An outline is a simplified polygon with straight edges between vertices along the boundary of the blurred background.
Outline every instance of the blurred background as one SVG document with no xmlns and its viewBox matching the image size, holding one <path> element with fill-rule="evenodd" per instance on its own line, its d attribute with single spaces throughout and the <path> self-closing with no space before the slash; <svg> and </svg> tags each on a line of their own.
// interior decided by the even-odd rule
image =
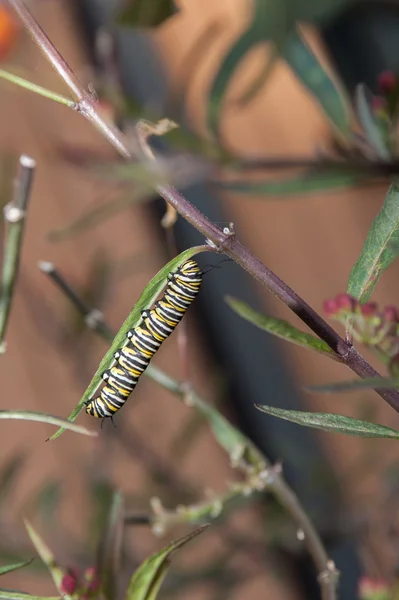
<svg viewBox="0 0 399 600">
<path fill-rule="evenodd" d="M 66 417 L 81 397 L 108 346 L 87 327 L 68 300 L 38 268 L 39 260 L 51 261 L 90 305 L 102 311 L 110 327 L 117 331 L 151 277 L 178 251 L 203 241 L 200 235 L 180 219 L 174 228 L 176 249 L 160 224 L 166 205 L 155 197 L 141 203 L 133 185 L 93 175 L 92 164 L 114 165 L 119 159 L 97 132 L 74 111 L 1 81 L 0 105 L 1 199 L 4 204 L 10 199 L 19 156 L 25 152 L 38 162 L 26 228 L 20 275 L 7 336 L 7 352 L 0 360 L 1 409 L 30 409 Z M 205 277 L 200 295 L 186 317 L 183 337 L 175 332 L 153 359 L 155 364 L 178 380 L 186 380 L 243 430 L 272 461 L 281 460 L 288 480 L 309 512 L 341 574 L 341 598 L 356 598 L 360 576 L 394 581 L 398 566 L 398 449 L 388 440 L 366 440 L 323 434 L 268 417 L 255 410 L 254 403 L 297 409 L 338 412 L 399 428 L 399 416 L 373 392 L 325 396 L 305 393 L 303 387 L 351 377 L 340 364 L 281 342 L 240 319 L 224 302 L 226 294 L 241 298 L 257 309 L 304 327 L 290 311 L 232 262 L 222 262 L 218 255 L 202 254 L 201 266 L 216 265 Z M 0 561 L 21 560 L 35 555 L 23 525 L 23 517 L 28 517 L 64 566 L 92 566 L 105 512 L 113 489 L 122 489 L 128 513 L 148 513 L 152 497 L 159 497 L 166 508 L 202 501 L 211 494 L 220 494 L 236 476 L 203 420 L 192 409 L 145 377 L 113 426 L 106 422 L 96 439 L 66 433 L 54 442 L 44 443 L 51 431 L 45 425 L 16 422 L 2 424 L 0 462 Z M 178 1 L 176 14 L 152 30 L 115 22 L 122 6 L 117 0 L 30 0 L 29 6 L 49 36 L 83 82 L 94 87 L 104 107 L 127 132 L 139 117 L 171 117 L 198 135 L 206 135 L 205 110 L 210 83 L 226 51 L 248 25 L 253 5 L 245 0 Z M 233 222 L 239 239 L 319 312 L 324 300 L 346 289 L 348 277 L 386 192 L 387 184 L 290 197 L 227 193 L 201 181 L 183 188 L 188 199 L 220 226 Z M 316 575 L 292 523 L 272 498 L 265 495 L 235 508 L 175 560 L 160 597 L 228 599 L 257 598 L 319 598 Z M 246 106 L 239 106 L 238 97 L 262 66 L 267 44 L 251 49 L 235 73 L 222 114 L 222 133 L 227 146 L 241 156 L 310 156 L 331 144 L 331 130 L 317 103 L 281 59 L 264 85 Z M 319 27 L 307 28 L 307 38 L 326 66 L 351 96 L 360 81 L 375 90 L 379 72 L 398 69 L 399 8 L 395 2 L 342 3 Z M 0 11 L 0 34 L 4 22 L 2 67 L 61 94 L 67 91 L 24 30 Z M 128 526 L 125 530 L 122 589 L 136 565 L 182 530 L 169 532 L 160 540 L 145 526 Z M 2 587 L 54 596 L 54 586 L 38 559 L 29 568 L 3 577 Z M 397 302 L 398 267 L 394 265 L 379 283 L 374 299 L 384 305 Z M 95 208 L 124 197 L 130 205 L 102 219 L 89 218 L 89 226 L 72 227 Z M 90 428 L 101 427 L 84 414 L 78 420 Z"/>
</svg>

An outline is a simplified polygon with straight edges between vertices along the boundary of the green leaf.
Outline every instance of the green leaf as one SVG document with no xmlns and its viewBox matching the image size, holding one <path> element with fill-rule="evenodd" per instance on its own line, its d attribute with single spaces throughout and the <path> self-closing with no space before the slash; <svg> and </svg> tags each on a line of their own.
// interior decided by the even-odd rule
<svg viewBox="0 0 399 600">
<path fill-rule="evenodd" d="M 364 303 L 368 301 L 380 277 L 399 255 L 399 187 L 392 183 L 389 189 L 382 208 L 373 223 L 369 231 L 361 253 L 350 274 L 347 292 Z"/>
<path fill-rule="evenodd" d="M 72 238 L 76 235 L 95 227 L 104 221 L 116 215 L 120 212 L 133 205 L 148 201 L 153 197 L 154 193 L 153 187 L 139 187 L 134 190 L 130 190 L 129 193 L 120 197 L 95 206 L 94 209 L 88 211 L 67 226 L 57 230 L 50 231 L 47 237 L 52 242 L 57 242 Z"/>
<path fill-rule="evenodd" d="M 271 54 L 267 52 L 263 65 L 260 72 L 243 93 L 242 92 L 236 102 L 236 104 L 241 108 L 247 106 L 263 87 L 266 83 L 274 68 L 277 61 L 281 50 L 274 47 Z M 285 46 L 282 42 L 281 47 Z"/>
<path fill-rule="evenodd" d="M 212 180 L 212 184 L 217 187 L 233 193 L 276 196 L 287 196 L 297 194 L 304 194 L 326 192 L 348 187 L 359 185 L 370 179 L 369 175 L 337 170 L 326 172 L 314 171 L 308 171 L 303 174 L 280 180 L 267 179 L 266 181 L 262 180 L 246 180 L 224 181 Z"/>
<path fill-rule="evenodd" d="M 18 592 L 11 590 L 0 589 L 0 600 L 60 600 L 60 596 L 54 597 L 48 597 L 34 596 L 26 593 Z"/>
<path fill-rule="evenodd" d="M 128 0 L 125 7 L 119 14 L 117 18 L 118 25 L 140 28 L 151 28 L 159 26 L 176 13 L 177 11 L 173 0 L 162 0 L 158 1 L 154 0 Z"/>
<path fill-rule="evenodd" d="M 85 427 L 74 424 L 64 419 L 43 413 L 27 411 L 16 411 L 0 410 L 0 419 L 6 419 L 32 421 L 46 423 L 67 429 L 77 433 L 96 437 L 97 433 L 89 430 Z"/>
<path fill-rule="evenodd" d="M 326 384 L 308 387 L 306 389 L 311 392 L 322 393 L 336 393 L 361 390 L 366 389 L 399 389 L 399 379 L 390 377 L 385 378 L 381 377 L 375 377 L 373 378 L 360 379 L 345 381 L 343 381 Z"/>
<path fill-rule="evenodd" d="M 13 564 L 12 565 L 0 566 L 0 576 L 14 571 L 22 568 L 29 565 L 32 561 L 33 559 L 30 560 Z"/>
<path fill-rule="evenodd" d="M 131 578 L 125 598 L 125 600 L 155 600 L 160 587 L 169 567 L 170 558 L 171 554 L 185 545 L 195 537 L 202 533 L 209 525 L 206 525 L 171 543 L 164 549 L 148 558 L 136 571 Z"/>
<path fill-rule="evenodd" d="M 336 355 L 325 342 L 310 334 L 302 331 L 296 328 L 289 323 L 283 320 L 267 316 L 252 309 L 247 303 L 229 296 L 225 297 L 227 304 L 240 316 L 261 329 L 285 340 L 306 348 L 310 349 L 338 360 Z"/>
<path fill-rule="evenodd" d="M 325 431 L 332 432 L 341 433 L 354 436 L 372 438 L 399 438 L 399 432 L 385 426 L 368 422 L 337 414 L 325 413 L 316 413 L 281 409 L 263 405 L 255 404 L 256 408 L 265 413 L 297 424 Z"/>
<path fill-rule="evenodd" d="M 96 571 L 101 574 L 102 590 L 107 600 L 112 600 L 118 596 L 117 591 L 118 576 L 120 569 L 124 516 L 123 498 L 122 493 L 118 490 L 113 495 L 105 524 L 104 530 L 99 548 L 97 567 Z"/>
<path fill-rule="evenodd" d="M 366 89 L 364 85 L 359 85 L 356 90 L 355 102 L 357 114 L 368 142 L 375 151 L 379 158 L 385 160 L 389 160 L 391 156 L 385 137 L 378 123 L 373 115 L 368 101 L 366 97 Z"/>
<path fill-rule="evenodd" d="M 25 518 L 25 526 L 29 536 L 37 552 L 51 574 L 53 581 L 59 593 L 67 600 L 72 598 L 61 590 L 61 585 L 64 577 L 66 573 L 66 571 L 59 567 L 52 552 L 41 537 L 35 530 L 29 522 Z"/>
<path fill-rule="evenodd" d="M 7 497 L 15 483 L 15 481 L 21 469 L 25 462 L 26 457 L 21 454 L 20 455 L 14 456 L 7 462 L 3 466 L 0 475 L 0 507 L 2 506 Z"/>
<path fill-rule="evenodd" d="M 154 277 L 149 283 L 144 290 L 138 301 L 116 335 L 111 346 L 101 361 L 99 366 L 83 396 L 78 404 L 68 417 L 68 421 L 74 421 L 83 408 L 86 401 L 93 396 L 102 383 L 102 373 L 113 364 L 115 360 L 113 356 L 116 350 L 126 344 L 127 340 L 126 336 L 128 331 L 137 326 L 141 319 L 141 312 L 145 309 L 150 308 L 167 283 L 168 274 L 172 271 L 177 269 L 181 264 L 194 255 L 200 252 L 209 251 L 209 247 L 201 246 L 189 248 L 167 263 Z M 64 428 L 60 428 L 50 439 L 55 439 L 64 432 Z"/>
<path fill-rule="evenodd" d="M 351 116 L 350 107 L 347 99 L 329 76 L 298 29 L 289 35 L 283 48 L 283 57 L 304 87 L 308 89 L 320 106 L 327 117 L 337 130 L 341 133 L 344 138 L 348 138 L 351 132 Z"/>
<path fill-rule="evenodd" d="M 215 138 L 219 138 L 220 120 L 224 98 L 231 79 L 234 73 L 241 62 L 246 56 L 249 51 L 259 44 L 268 40 L 273 34 L 279 38 L 283 38 L 286 27 L 284 9 L 282 2 L 267 2 L 264 0 L 255 0 L 253 16 L 249 26 L 245 32 L 236 41 L 225 56 L 219 69 L 212 83 L 207 106 L 207 120 L 210 131 Z"/>
</svg>

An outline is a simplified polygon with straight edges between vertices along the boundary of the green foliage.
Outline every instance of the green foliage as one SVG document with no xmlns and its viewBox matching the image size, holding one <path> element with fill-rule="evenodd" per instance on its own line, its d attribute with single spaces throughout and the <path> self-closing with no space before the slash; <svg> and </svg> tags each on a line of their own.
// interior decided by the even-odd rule
<svg viewBox="0 0 399 600">
<path fill-rule="evenodd" d="M 242 317 L 258 327 L 271 334 L 305 348 L 307 348 L 335 359 L 336 356 L 326 343 L 310 334 L 299 330 L 286 321 L 277 318 L 269 317 L 254 310 L 244 302 L 231 297 L 226 297 L 227 304 L 238 314 Z"/>
<path fill-rule="evenodd" d="M 0 600 L 60 600 L 60 596 L 52 597 L 48 597 L 34 596 L 26 593 L 18 592 L 10 590 L 0 589 Z"/>
<path fill-rule="evenodd" d="M 13 564 L 12 565 L 0 566 L 0 576 L 17 570 L 29 565 L 32 561 L 34 559 L 32 559 L 28 561 L 25 561 Z"/>
<path fill-rule="evenodd" d="M 251 21 L 248 28 L 243 34 L 232 46 L 223 60 L 221 65 L 212 83 L 209 96 L 207 108 L 207 118 L 209 128 L 212 134 L 216 139 L 219 137 L 221 112 L 225 95 L 231 79 L 240 63 L 244 59 L 248 52 L 260 43 L 267 41 L 268 37 L 278 24 L 280 20 L 280 11 L 275 1 L 268 3 L 263 0 L 254 0 L 254 10 Z"/>
<path fill-rule="evenodd" d="M 359 85 L 356 94 L 356 111 L 360 122 L 367 140 L 376 153 L 378 157 L 384 160 L 388 160 L 391 154 L 387 144 L 386 137 L 378 121 L 375 117 L 370 107 L 370 104 L 366 96 L 366 89 L 364 85 Z"/>
<path fill-rule="evenodd" d="M 375 377 L 371 378 L 359 379 L 347 381 L 343 381 L 315 386 L 308 387 L 307 389 L 312 392 L 329 394 L 334 393 L 348 392 L 369 389 L 399 389 L 399 379 L 391 377 Z"/>
<path fill-rule="evenodd" d="M 91 431 L 83 426 L 76 425 L 64 419 L 43 413 L 28 411 L 22 411 L 0 410 L 0 419 L 32 421 L 50 424 L 78 433 L 91 436 L 97 436 L 96 432 Z"/>
<path fill-rule="evenodd" d="M 369 231 L 361 253 L 350 274 L 347 290 L 348 294 L 358 299 L 363 303 L 369 300 L 380 277 L 394 261 L 399 253 L 399 187 L 392 183 L 389 189 L 380 212 L 375 219 Z"/>
<path fill-rule="evenodd" d="M 164 266 L 154 277 L 145 288 L 142 294 L 129 315 L 122 325 L 115 337 L 111 346 L 101 361 L 98 368 L 82 398 L 76 407 L 71 413 L 68 418 L 69 421 L 73 421 L 81 411 L 86 401 L 91 398 L 102 383 L 102 373 L 115 362 L 113 356 L 117 349 L 126 344 L 127 341 L 126 336 L 128 331 L 137 326 L 141 319 L 141 314 L 144 309 L 150 308 L 167 283 L 167 278 L 169 273 L 177 268 L 188 259 L 198 253 L 205 250 L 210 250 L 205 247 L 193 247 L 183 252 Z M 64 428 L 60 428 L 50 439 L 55 439 L 64 432 Z"/>
<path fill-rule="evenodd" d="M 348 139 L 351 131 L 351 112 L 349 103 L 346 97 L 329 76 L 298 29 L 289 36 L 284 44 L 283 53 L 284 58 L 301 83 L 307 88 L 314 98 L 319 104 L 324 113 L 334 127 L 344 138 Z"/>
<path fill-rule="evenodd" d="M 329 432 L 342 433 L 347 435 L 371 438 L 399 438 L 399 432 L 383 425 L 376 424 L 337 414 L 327 413 L 319 413 L 300 411 L 281 409 L 263 405 L 254 405 L 261 411 L 267 414 L 301 425 Z"/>
<path fill-rule="evenodd" d="M 143 563 L 133 575 L 130 581 L 126 595 L 124 600 L 155 600 L 161 585 L 166 575 L 169 568 L 171 555 L 177 550 L 181 548 L 204 531 L 208 527 L 206 525 L 171 543 L 165 548 L 152 556 Z"/>
<path fill-rule="evenodd" d="M 104 524 L 104 529 L 100 543 L 97 564 L 97 572 L 101 574 L 102 591 L 107 600 L 112 600 L 118 596 L 117 585 L 121 559 L 122 543 L 124 516 L 123 498 L 122 493 L 118 490 L 113 494 L 109 508 L 107 517 Z"/>
<path fill-rule="evenodd" d="M 54 583 L 58 591 L 66 600 L 70 600 L 71 597 L 63 592 L 61 585 L 66 572 L 66 571 L 59 566 L 53 553 L 33 527 L 26 519 L 25 524 L 29 536 L 38 554 L 47 568 L 52 577 Z"/>
<path fill-rule="evenodd" d="M 117 17 L 117 23 L 124 26 L 138 28 L 152 28 L 162 25 L 165 21 L 176 13 L 176 8 L 173 0 L 163 0 L 159 1 L 153 0 L 149 2 L 148 0 L 127 0 L 126 5 Z"/>
<path fill-rule="evenodd" d="M 288 177 L 278 180 L 269 179 L 222 181 L 213 182 L 214 186 L 233 193 L 258 195 L 266 200 L 271 196 L 282 196 L 284 197 L 296 195 L 316 193 L 332 191 L 361 184 L 371 177 L 370 175 L 353 172 L 346 170 L 342 171 L 338 170 L 322 172 L 322 171 L 311 170 L 296 176 Z"/>
</svg>

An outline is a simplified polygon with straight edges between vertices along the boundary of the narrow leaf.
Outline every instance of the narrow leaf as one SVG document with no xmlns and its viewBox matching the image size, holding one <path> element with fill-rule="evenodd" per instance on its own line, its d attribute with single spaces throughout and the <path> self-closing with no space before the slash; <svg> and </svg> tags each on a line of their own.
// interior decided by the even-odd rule
<svg viewBox="0 0 399 600">
<path fill-rule="evenodd" d="M 104 221 L 116 215 L 120 212 L 133 205 L 148 201 L 153 197 L 154 192 L 153 187 L 139 187 L 134 190 L 130 190 L 128 194 L 122 196 L 116 199 L 113 199 L 103 204 L 96 205 L 92 210 L 86 212 L 76 220 L 61 229 L 50 231 L 48 235 L 48 241 L 57 242 L 72 238 L 76 235 L 86 231 L 98 225 Z"/>
<path fill-rule="evenodd" d="M 0 589 L 0 600 L 60 600 L 60 596 L 54 597 L 48 597 L 34 596 L 26 593 L 18 592 L 11 590 Z"/>
<path fill-rule="evenodd" d="M 255 0 L 254 5 L 254 10 L 251 21 L 247 29 L 232 46 L 224 58 L 220 67 L 212 83 L 207 106 L 208 113 L 207 118 L 209 128 L 211 133 L 216 139 L 219 137 L 220 121 L 224 98 L 231 79 L 242 60 L 246 57 L 247 53 L 260 43 L 267 41 L 270 37 L 272 31 L 279 31 L 281 23 L 279 3 L 273 2 L 272 6 L 263 0 Z M 273 26 L 278 26 L 278 30 Z"/>
<path fill-rule="evenodd" d="M 146 0 L 128 0 L 125 7 L 120 13 L 117 18 L 117 24 L 124 26 L 138 28 L 153 28 L 159 26 L 176 13 L 176 7 L 173 0 L 150 1 Z"/>
<path fill-rule="evenodd" d="M 52 552 L 41 537 L 27 520 L 25 520 L 25 526 L 29 536 L 37 552 L 49 571 L 56 587 L 59 593 L 67 600 L 71 598 L 71 597 L 63 592 L 61 588 L 62 581 L 66 573 L 64 570 L 59 567 Z"/>
<path fill-rule="evenodd" d="M 368 422 L 337 414 L 327 413 L 316 413 L 281 409 L 263 405 L 255 404 L 256 408 L 265 413 L 300 425 L 318 429 L 324 431 L 340 433 L 359 437 L 378 438 L 399 438 L 399 432 L 385 426 Z"/>
<path fill-rule="evenodd" d="M 153 555 L 144 562 L 141 565 L 133 575 L 130 581 L 126 595 L 124 600 L 155 600 L 161 584 L 166 574 L 169 567 L 169 560 L 172 553 L 184 546 L 195 537 L 202 533 L 209 525 L 206 525 L 173 542 L 159 552 Z"/>
<path fill-rule="evenodd" d="M 362 84 L 357 87 L 355 99 L 356 111 L 366 137 L 370 145 L 375 151 L 380 159 L 390 160 L 390 152 L 383 134 L 380 127 L 374 118 L 368 101 L 366 97 L 366 87 Z"/>
<path fill-rule="evenodd" d="M 124 510 L 122 493 L 118 491 L 113 494 L 105 525 L 104 530 L 99 548 L 99 554 L 96 572 L 101 573 L 102 590 L 107 600 L 112 600 L 118 596 L 117 589 L 118 576 L 120 569 L 120 565 L 122 545 Z"/>
<path fill-rule="evenodd" d="M 14 456 L 2 466 L 2 469 L 0 473 L 0 508 L 4 502 L 12 489 L 15 483 L 17 477 L 21 469 L 25 462 L 25 456 L 21 454 L 21 455 Z"/>
<path fill-rule="evenodd" d="M 271 55 L 267 51 L 264 61 L 264 63 L 260 72 L 257 77 L 240 96 L 235 103 L 241 108 L 243 108 L 251 102 L 264 86 L 268 80 L 272 72 L 279 57 L 279 52 L 276 46 L 272 49 Z"/>
<path fill-rule="evenodd" d="M 336 393 L 361 390 L 366 389 L 399 389 L 399 379 L 389 377 L 385 378 L 381 377 L 373 377 L 375 378 L 360 379 L 337 382 L 326 384 L 308 387 L 306 389 L 311 392 L 322 393 Z"/>
<path fill-rule="evenodd" d="M 240 180 L 230 181 L 212 180 L 211 183 L 218 188 L 234 193 L 275 196 L 285 196 L 333 191 L 338 189 L 360 185 L 370 180 L 371 176 L 364 174 L 336 170 L 333 172 L 307 171 L 306 173 L 287 178 L 280 180 L 266 179 L 268 180 Z"/>
<path fill-rule="evenodd" d="M 92 436 L 96 436 L 97 433 L 89 430 L 85 427 L 74 424 L 64 419 L 43 413 L 27 411 L 14 411 L 0 410 L 0 419 L 6 419 L 32 421 L 40 422 L 58 426 L 58 427 L 86 435 Z"/>
<path fill-rule="evenodd" d="M 127 340 L 126 336 L 128 331 L 137 326 L 141 319 L 141 312 L 145 309 L 150 308 L 167 283 L 168 274 L 179 267 L 182 263 L 196 254 L 203 251 L 209 251 L 209 248 L 202 246 L 188 249 L 173 259 L 162 268 L 148 284 L 127 318 L 120 328 L 113 341 L 111 346 L 101 361 L 99 366 L 83 396 L 78 404 L 68 417 L 68 421 L 74 421 L 83 408 L 86 401 L 91 398 L 102 383 L 102 373 L 114 363 L 114 354 L 116 350 L 126 344 Z M 60 428 L 50 439 L 53 440 L 63 433 L 64 428 Z"/>
<path fill-rule="evenodd" d="M 34 559 L 30 559 L 30 560 L 13 564 L 12 565 L 0 566 L 0 576 L 14 571 L 22 568 L 29 565 L 32 561 Z"/>
<path fill-rule="evenodd" d="M 384 200 L 383 207 L 375 219 L 369 231 L 361 253 L 350 274 L 347 292 L 364 303 L 368 301 L 380 277 L 399 255 L 399 187 L 392 183 Z"/>
<path fill-rule="evenodd" d="M 351 131 L 351 116 L 349 104 L 346 98 L 338 88 L 322 66 L 310 47 L 298 30 L 289 35 L 284 46 L 283 56 L 288 64 L 299 80 L 311 93 L 314 98 L 318 103 L 329 120 L 344 138 L 348 138 Z"/>
<path fill-rule="evenodd" d="M 296 328 L 289 323 L 283 320 L 267 316 L 254 310 L 246 303 L 232 297 L 227 296 L 225 299 L 228 305 L 239 315 L 259 328 L 285 340 L 328 356 L 337 360 L 338 358 L 325 342 L 310 334 L 302 331 Z"/>
</svg>

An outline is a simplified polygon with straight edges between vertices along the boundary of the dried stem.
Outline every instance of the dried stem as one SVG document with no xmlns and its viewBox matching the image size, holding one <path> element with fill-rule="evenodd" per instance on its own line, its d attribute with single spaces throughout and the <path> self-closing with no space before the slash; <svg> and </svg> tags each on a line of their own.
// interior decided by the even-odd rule
<svg viewBox="0 0 399 600">
<path fill-rule="evenodd" d="M 15 183 L 15 189 L 14 196 L 11 202 L 4 207 L 4 219 L 8 230 L 6 235 L 3 261 L 2 280 L 2 286 L 0 298 L 0 352 L 5 353 L 5 344 L 4 340 L 9 318 L 13 297 L 14 288 L 18 275 L 20 258 L 26 214 L 36 164 L 34 160 L 26 155 L 21 155 L 19 163 L 19 171 Z"/>
</svg>

